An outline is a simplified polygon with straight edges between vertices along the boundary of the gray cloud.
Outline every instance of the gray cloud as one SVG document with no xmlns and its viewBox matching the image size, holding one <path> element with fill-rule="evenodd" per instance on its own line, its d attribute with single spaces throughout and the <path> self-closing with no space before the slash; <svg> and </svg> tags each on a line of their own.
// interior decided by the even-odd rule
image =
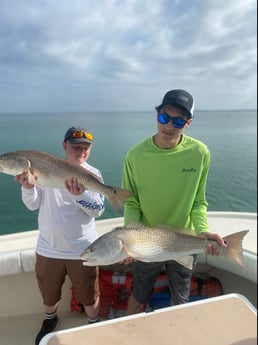
<svg viewBox="0 0 258 345">
<path fill-rule="evenodd" d="M 257 72 L 256 37 L 256 0 L 250 0 L 183 0 L 162 0 L 151 3 L 139 0 L 104 0 L 100 2 L 88 0 L 61 1 L 43 0 L 0 0 L 0 98 L 2 111 L 40 111 L 127 110 L 148 110 L 154 107 L 168 89 L 182 87 L 193 93 L 196 98 L 196 107 L 200 109 L 256 108 L 256 78 Z"/>
</svg>

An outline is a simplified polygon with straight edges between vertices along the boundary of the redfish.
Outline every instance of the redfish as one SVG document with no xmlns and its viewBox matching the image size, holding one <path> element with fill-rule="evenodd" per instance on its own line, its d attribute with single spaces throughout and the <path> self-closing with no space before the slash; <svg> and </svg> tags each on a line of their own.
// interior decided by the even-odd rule
<svg viewBox="0 0 258 345">
<path fill-rule="evenodd" d="M 65 188 L 65 180 L 69 179 L 72 177 L 76 177 L 79 183 L 83 184 L 85 188 L 99 193 L 104 195 L 105 197 L 116 211 L 119 211 L 122 207 L 125 200 L 133 195 L 133 193 L 124 189 L 106 185 L 101 182 L 98 176 L 97 176 L 80 166 L 72 162 L 57 157 L 45 152 L 29 150 L 15 151 L 0 155 L 0 172 L 15 176 L 25 171 L 29 171 L 29 182 L 32 184 L 38 184 L 45 187 L 60 188 Z"/>
<path fill-rule="evenodd" d="M 189 268 L 192 268 L 192 254 L 204 253 L 210 243 L 216 247 L 220 255 L 223 255 L 233 262 L 244 268 L 242 248 L 242 240 L 249 230 L 244 230 L 228 235 L 223 238 L 226 244 L 226 248 L 219 245 L 215 240 L 208 240 L 204 235 L 197 235 L 191 230 L 170 226 L 163 225 L 152 228 L 147 227 L 132 220 L 127 226 L 114 228 L 113 230 L 101 236 L 88 247 L 83 252 L 80 257 L 83 261 L 83 265 L 90 266 L 103 265 L 109 265 L 123 261 L 126 257 L 131 257 L 137 260 L 145 262 L 161 262 L 171 260 L 175 260 Z"/>
</svg>

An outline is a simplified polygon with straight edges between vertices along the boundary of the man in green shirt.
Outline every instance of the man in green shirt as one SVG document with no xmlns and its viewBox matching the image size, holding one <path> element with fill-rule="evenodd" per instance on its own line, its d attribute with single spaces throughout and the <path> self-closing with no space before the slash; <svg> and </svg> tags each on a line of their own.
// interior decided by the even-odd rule
<svg viewBox="0 0 258 345">
<path fill-rule="evenodd" d="M 206 185 L 210 161 L 210 152 L 205 144 L 182 133 L 192 123 L 194 104 L 193 98 L 186 90 L 176 89 L 166 93 L 160 106 L 156 107 L 157 113 L 157 133 L 132 147 L 126 155 L 124 166 L 122 184 L 123 188 L 132 191 L 136 195 L 126 201 L 124 207 L 124 219 L 126 224 L 131 220 L 135 220 L 149 227 L 153 227 L 162 224 L 166 224 L 195 230 L 197 234 L 203 233 L 207 238 L 216 240 L 222 246 L 226 246 L 218 234 L 210 234 L 207 219 Z M 136 261 L 133 265 L 133 277 L 132 292 L 128 304 L 128 315 L 137 312 L 148 300 L 161 269 L 165 265 L 169 277 L 171 294 L 171 304 L 175 305 L 188 302 L 191 276 L 193 271 L 173 260 L 163 263 L 147 263 Z M 208 248 L 208 254 L 218 255 L 214 247 Z M 197 257 L 193 256 L 192 264 L 193 268 Z"/>
</svg>

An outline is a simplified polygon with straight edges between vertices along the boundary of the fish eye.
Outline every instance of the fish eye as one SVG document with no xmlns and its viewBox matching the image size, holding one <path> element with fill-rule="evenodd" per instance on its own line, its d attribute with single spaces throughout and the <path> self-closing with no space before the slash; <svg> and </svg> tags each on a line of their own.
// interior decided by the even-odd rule
<svg viewBox="0 0 258 345">
<path fill-rule="evenodd" d="M 95 252 L 95 248 L 91 248 L 90 251 L 91 253 Z"/>
</svg>

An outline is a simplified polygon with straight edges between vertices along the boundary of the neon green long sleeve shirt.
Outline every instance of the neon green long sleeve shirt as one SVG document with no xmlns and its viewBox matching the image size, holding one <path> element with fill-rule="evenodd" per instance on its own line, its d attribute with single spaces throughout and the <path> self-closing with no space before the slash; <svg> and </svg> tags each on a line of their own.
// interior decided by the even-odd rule
<svg viewBox="0 0 258 345">
<path fill-rule="evenodd" d="M 133 192 L 135 196 L 128 199 L 124 205 L 124 220 L 126 224 L 133 219 L 151 227 L 161 224 L 168 224 L 186 228 L 193 229 L 198 233 L 209 231 L 207 216 L 206 186 L 208 173 L 210 162 L 210 153 L 206 145 L 199 141 L 183 134 L 181 142 L 175 148 L 169 149 L 161 149 L 154 144 L 152 136 L 137 144 L 129 150 L 125 158 L 123 172 L 122 183 L 122 187 Z"/>
</svg>

